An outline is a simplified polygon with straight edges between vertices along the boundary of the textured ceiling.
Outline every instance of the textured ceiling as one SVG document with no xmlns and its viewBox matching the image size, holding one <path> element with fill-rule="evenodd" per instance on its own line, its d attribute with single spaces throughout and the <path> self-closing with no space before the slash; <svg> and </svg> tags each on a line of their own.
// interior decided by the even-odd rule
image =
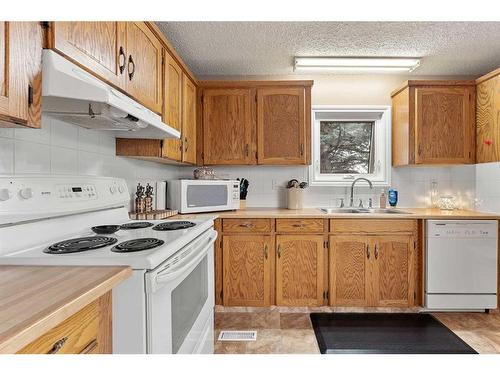
<svg viewBox="0 0 500 375">
<path fill-rule="evenodd" d="M 500 66 L 500 22 L 156 22 L 160 28 L 195 74 L 199 76 L 228 75 L 285 75 L 293 73 L 293 57 L 298 56 L 394 56 L 423 57 L 421 64 L 411 75 L 481 75 Z"/>
</svg>

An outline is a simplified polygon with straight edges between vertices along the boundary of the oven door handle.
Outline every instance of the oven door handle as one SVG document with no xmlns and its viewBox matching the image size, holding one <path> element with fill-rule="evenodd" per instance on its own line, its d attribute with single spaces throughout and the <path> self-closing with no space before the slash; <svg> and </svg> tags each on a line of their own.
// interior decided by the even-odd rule
<svg viewBox="0 0 500 375">
<path fill-rule="evenodd" d="M 155 278 L 156 284 L 163 284 L 168 282 L 176 278 L 183 273 L 188 269 L 200 261 L 208 252 L 215 241 L 217 237 L 217 232 L 214 232 L 214 235 L 208 237 L 208 242 L 203 247 L 201 251 L 193 251 L 194 255 L 180 265 L 178 267 L 159 272 Z"/>
</svg>

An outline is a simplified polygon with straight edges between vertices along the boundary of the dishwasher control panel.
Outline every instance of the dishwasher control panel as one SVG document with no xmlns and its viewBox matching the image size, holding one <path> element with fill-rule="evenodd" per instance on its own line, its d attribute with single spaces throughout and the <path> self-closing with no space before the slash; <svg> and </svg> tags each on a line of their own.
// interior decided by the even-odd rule
<svg viewBox="0 0 500 375">
<path fill-rule="evenodd" d="M 498 238 L 498 225 L 496 220 L 429 220 L 427 223 L 427 237 L 430 238 Z"/>
</svg>

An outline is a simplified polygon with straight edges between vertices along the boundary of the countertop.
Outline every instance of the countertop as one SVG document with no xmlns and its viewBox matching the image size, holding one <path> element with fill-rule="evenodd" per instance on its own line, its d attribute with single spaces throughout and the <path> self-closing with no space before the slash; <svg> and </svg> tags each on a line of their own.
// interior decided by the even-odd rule
<svg viewBox="0 0 500 375">
<path fill-rule="evenodd" d="M 132 272 L 129 267 L 93 267 L 31 266 L 0 266 L 0 353 L 14 353 L 19 350 L 68 318 L 130 276 Z"/>
<path fill-rule="evenodd" d="M 242 210 L 207 213 L 178 215 L 172 218 L 189 218 L 202 217 L 225 218 L 324 218 L 348 218 L 399 219 L 486 219 L 495 220 L 500 219 L 500 214 L 480 212 L 469 210 L 460 210 L 446 211 L 438 209 L 422 208 L 398 208 L 397 209 L 408 213 L 396 214 L 354 213 L 336 213 L 328 214 L 321 211 L 317 208 L 305 208 L 297 210 L 292 210 L 280 208 L 247 208 Z"/>
</svg>

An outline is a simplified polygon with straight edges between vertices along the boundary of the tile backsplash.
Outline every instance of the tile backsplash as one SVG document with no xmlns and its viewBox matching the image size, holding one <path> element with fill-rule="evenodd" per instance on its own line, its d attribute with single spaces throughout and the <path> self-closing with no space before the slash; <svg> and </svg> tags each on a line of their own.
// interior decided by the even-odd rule
<svg viewBox="0 0 500 375">
<path fill-rule="evenodd" d="M 490 212 L 500 212 L 500 162 L 493 163 L 476 164 L 476 196 L 477 204 L 476 206 L 478 210 Z"/>
<path fill-rule="evenodd" d="M 475 195 L 475 166 L 436 167 L 392 168 L 392 186 L 399 191 L 399 207 L 425 207 L 430 205 L 430 191 L 432 180 L 437 182 L 440 196 L 450 194 L 456 196 L 460 206 L 464 208 L 473 208 Z M 215 167 L 217 176 L 224 178 L 234 178 L 243 177 L 249 180 L 250 184 L 247 202 L 248 207 L 286 207 L 286 183 L 290 180 L 308 181 L 308 167 L 302 166 L 227 166 Z M 304 191 L 304 207 L 338 206 L 342 197 L 348 205 L 348 199 L 350 192 L 350 187 L 311 186 Z M 374 206 L 378 206 L 381 187 L 374 187 L 372 191 L 364 184 L 358 184 L 355 191 L 356 203 L 358 198 L 363 198 L 366 207 L 368 198 L 372 198 Z M 192 168 L 183 167 L 181 174 L 185 177 L 192 177 Z"/>
<path fill-rule="evenodd" d="M 63 122 L 58 119 L 43 115 L 41 129 L 8 129 L 0 128 L 0 174 L 48 174 L 106 176 L 124 178 L 127 182 L 129 188 L 132 193 L 138 181 L 145 182 L 151 182 L 177 178 L 180 170 L 178 166 L 172 166 L 120 157 L 115 156 L 115 138 L 110 134 L 100 131 L 89 130 L 84 128 Z"/>
</svg>

